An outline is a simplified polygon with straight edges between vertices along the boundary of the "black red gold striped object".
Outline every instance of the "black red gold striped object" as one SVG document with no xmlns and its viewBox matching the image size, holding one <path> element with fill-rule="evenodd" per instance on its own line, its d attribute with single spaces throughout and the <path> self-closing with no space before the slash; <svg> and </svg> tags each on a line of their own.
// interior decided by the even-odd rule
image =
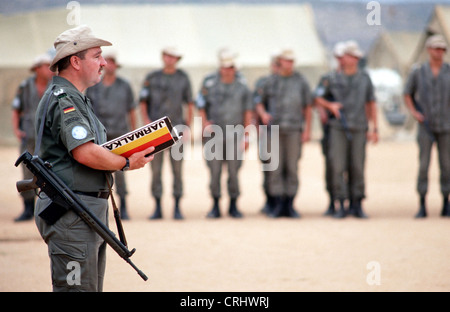
<svg viewBox="0 0 450 312">
<path fill-rule="evenodd" d="M 114 153 L 128 158 L 135 153 L 144 150 L 153 145 L 156 149 L 151 153 L 149 155 L 155 154 L 168 148 L 175 144 L 181 138 L 173 127 L 169 118 L 168 117 L 164 117 L 142 127 L 102 144 L 101 146 Z"/>
</svg>

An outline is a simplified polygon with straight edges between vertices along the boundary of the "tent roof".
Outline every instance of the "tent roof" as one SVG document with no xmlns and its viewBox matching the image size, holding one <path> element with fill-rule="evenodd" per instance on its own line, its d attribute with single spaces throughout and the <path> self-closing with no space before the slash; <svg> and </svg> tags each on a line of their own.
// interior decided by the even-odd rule
<svg viewBox="0 0 450 312">
<path fill-rule="evenodd" d="M 422 35 L 414 55 L 414 62 L 422 62 L 428 59 L 428 55 L 426 50 L 425 43 L 428 37 L 434 34 L 442 34 L 446 40 L 447 44 L 450 44 L 450 6 L 440 5 L 436 5 L 432 14 L 431 15 Z M 448 53 L 446 53 L 443 59 L 447 62 L 450 62 L 450 57 Z"/>
<path fill-rule="evenodd" d="M 290 47 L 295 51 L 297 59 L 296 64 L 300 66 L 320 66 L 326 64 L 325 51 L 316 31 L 313 12 L 309 4 L 275 5 L 262 5 L 218 4 L 214 5 L 84 5 L 80 6 L 80 23 L 89 25 L 96 36 L 111 41 L 118 54 L 119 61 L 125 66 L 145 67 L 150 66 L 161 66 L 160 52 L 163 47 L 169 45 L 176 45 L 183 52 L 182 66 L 217 66 L 217 49 L 227 46 L 239 53 L 237 63 L 241 66 L 267 66 L 272 53 L 281 47 Z M 69 25 L 70 18 L 75 11 L 66 9 L 54 9 L 10 16 L 0 16 L 0 40 L 5 43 L 0 48 L 0 66 L 28 66 L 35 56 L 51 48 L 57 35 L 69 28 L 74 27 Z"/>
<path fill-rule="evenodd" d="M 418 32 L 396 31 L 383 31 L 374 43 L 371 48 L 369 52 L 369 59 L 374 58 L 384 57 L 386 55 L 379 55 L 380 52 L 388 54 L 388 57 L 393 58 L 398 62 L 400 66 L 410 66 L 414 56 L 415 50 L 422 34 L 423 33 Z M 373 62 L 378 63 L 374 60 Z"/>
</svg>

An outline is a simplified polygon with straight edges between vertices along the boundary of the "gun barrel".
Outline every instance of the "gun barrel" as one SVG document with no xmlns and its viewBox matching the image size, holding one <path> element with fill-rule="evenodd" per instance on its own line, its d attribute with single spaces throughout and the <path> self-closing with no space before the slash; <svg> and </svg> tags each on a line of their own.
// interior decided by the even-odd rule
<svg viewBox="0 0 450 312">
<path fill-rule="evenodd" d="M 125 260 L 129 265 L 133 267 L 141 278 L 145 281 L 149 280 L 148 279 L 148 278 L 145 274 L 144 272 L 143 272 L 135 266 L 133 262 L 128 258 L 125 259 Z"/>
</svg>

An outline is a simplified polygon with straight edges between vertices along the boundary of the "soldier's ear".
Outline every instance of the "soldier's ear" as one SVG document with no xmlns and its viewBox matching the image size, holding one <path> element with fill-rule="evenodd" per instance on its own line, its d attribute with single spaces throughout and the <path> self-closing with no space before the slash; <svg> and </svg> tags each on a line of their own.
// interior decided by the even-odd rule
<svg viewBox="0 0 450 312">
<path fill-rule="evenodd" d="M 71 66 L 73 66 L 75 70 L 80 70 L 81 66 L 81 58 L 75 55 L 72 55 L 70 58 L 70 62 Z"/>
</svg>

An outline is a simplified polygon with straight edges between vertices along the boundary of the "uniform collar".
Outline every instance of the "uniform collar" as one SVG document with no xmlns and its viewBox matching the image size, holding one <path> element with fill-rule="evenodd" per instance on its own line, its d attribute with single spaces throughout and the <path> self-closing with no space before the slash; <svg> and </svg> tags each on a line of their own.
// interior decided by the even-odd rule
<svg viewBox="0 0 450 312">
<path fill-rule="evenodd" d="M 68 80 L 67 79 L 60 76 L 54 76 L 52 82 L 54 84 L 60 87 L 67 93 L 72 93 L 72 95 L 76 95 L 80 96 L 81 99 L 83 99 L 84 103 L 89 104 L 89 101 L 87 97 L 82 93 Z"/>
</svg>

